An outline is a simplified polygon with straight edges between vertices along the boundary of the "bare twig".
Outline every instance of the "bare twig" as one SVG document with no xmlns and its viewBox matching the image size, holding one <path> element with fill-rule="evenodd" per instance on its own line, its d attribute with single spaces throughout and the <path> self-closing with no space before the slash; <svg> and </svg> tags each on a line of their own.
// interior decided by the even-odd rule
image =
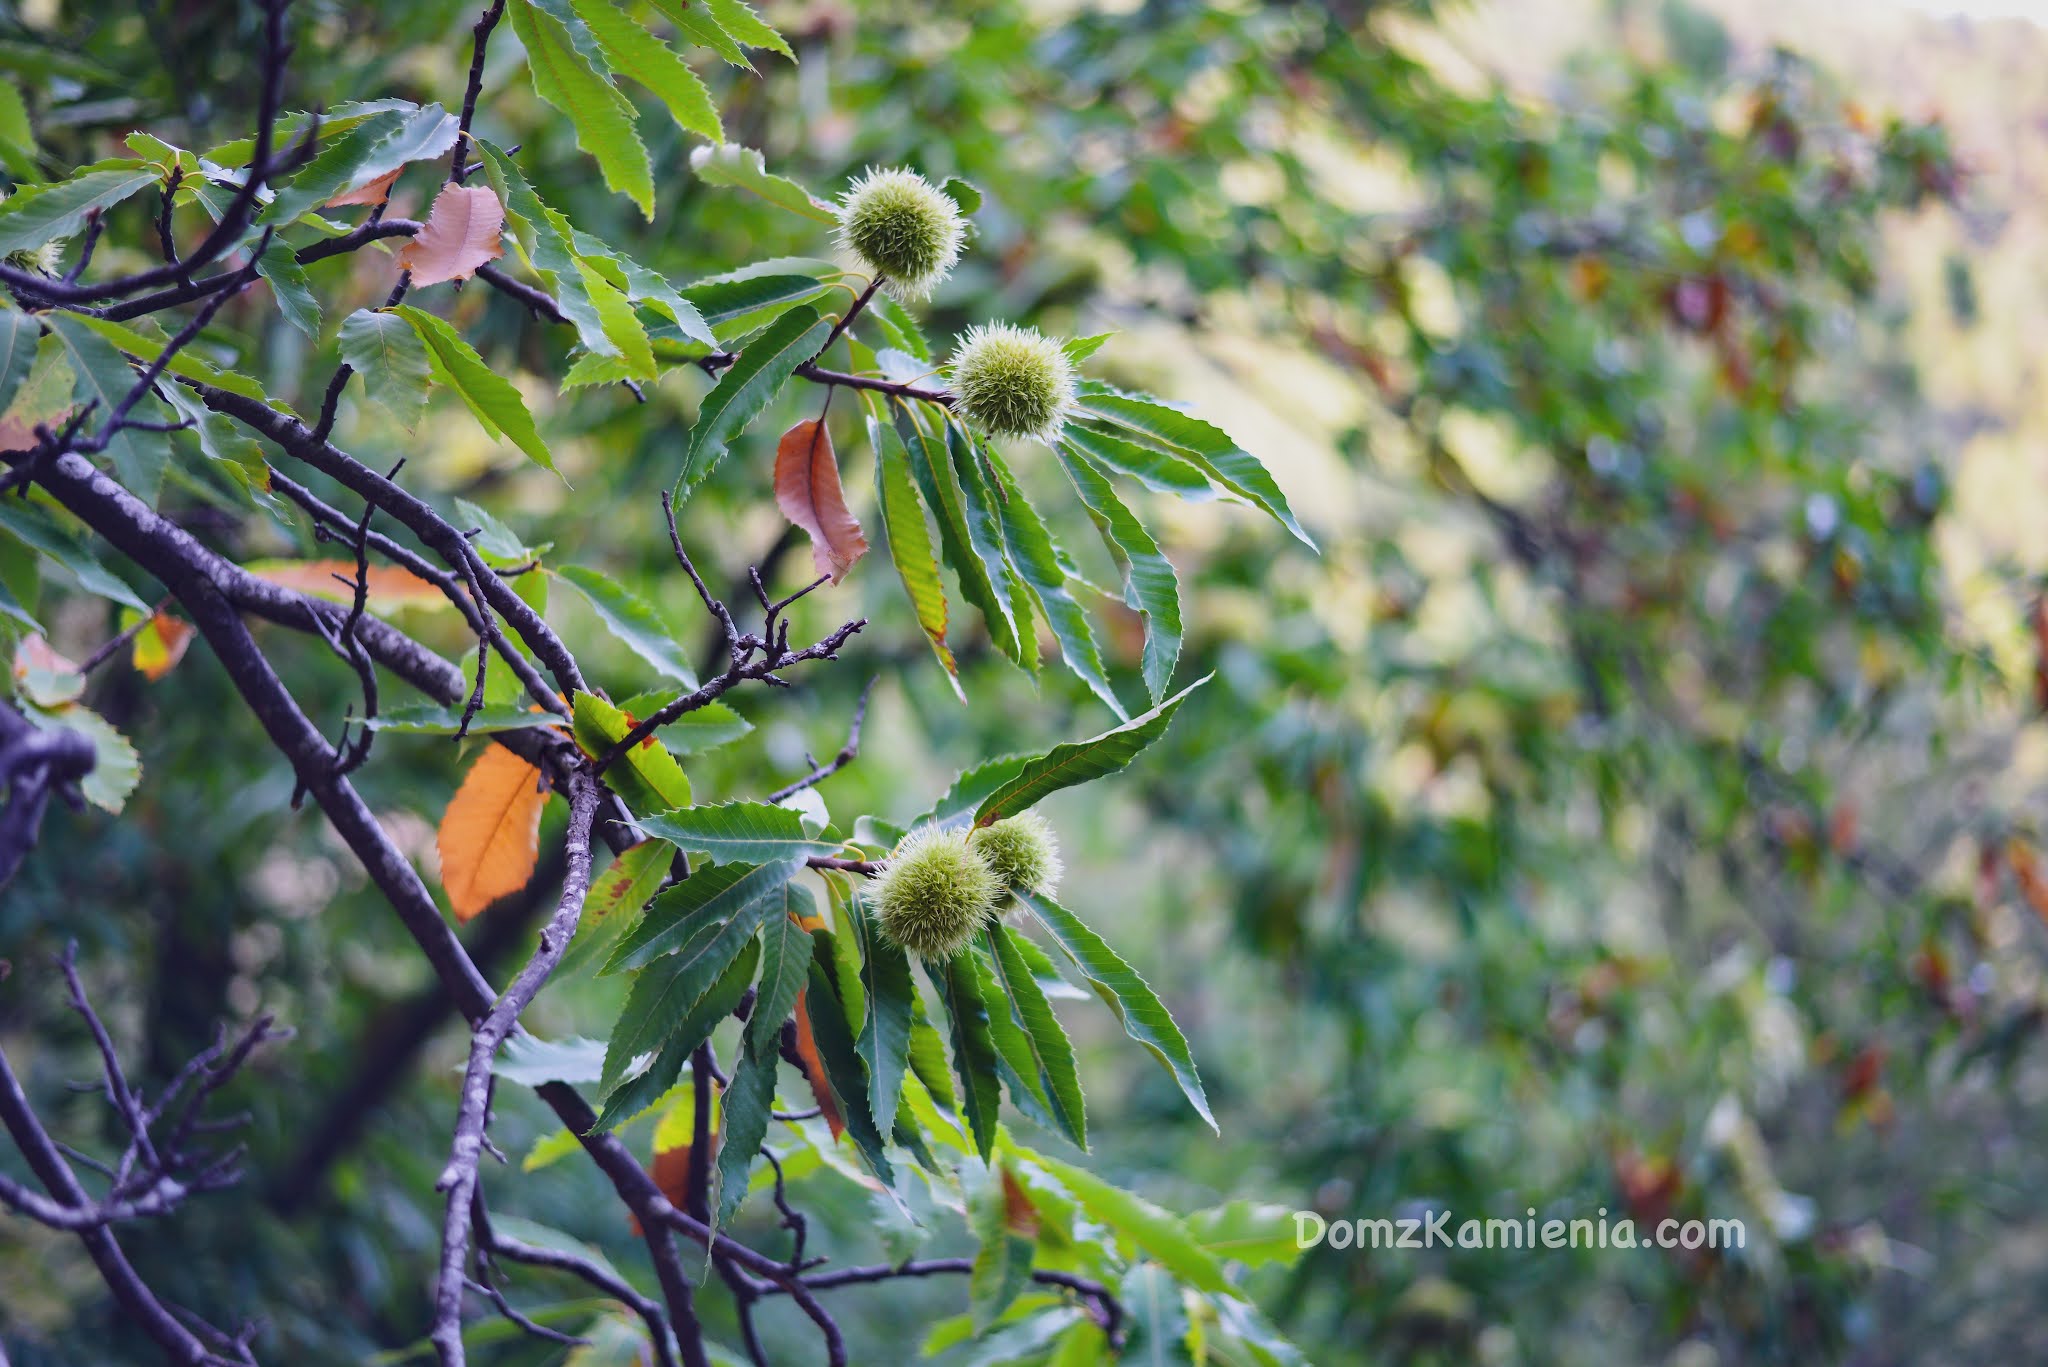
<svg viewBox="0 0 2048 1367">
<path fill-rule="evenodd" d="M 858 757 L 861 732 L 870 696 L 878 678 L 871 678 L 861 694 L 853 715 L 847 742 L 837 754 L 824 765 L 816 766 L 804 777 L 769 794 L 765 801 L 772 803 L 779 803 L 791 796 L 815 785 L 851 763 Z"/>
</svg>

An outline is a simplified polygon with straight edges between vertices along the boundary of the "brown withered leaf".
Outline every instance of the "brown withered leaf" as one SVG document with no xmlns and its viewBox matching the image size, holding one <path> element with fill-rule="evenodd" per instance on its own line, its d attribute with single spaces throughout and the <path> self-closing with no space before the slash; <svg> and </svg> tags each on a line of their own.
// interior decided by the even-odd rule
<svg viewBox="0 0 2048 1367">
<path fill-rule="evenodd" d="M 859 524 L 846 505 L 838 466 L 828 431 L 820 421 L 808 420 L 796 424 L 781 437 L 777 450 L 774 484 L 777 505 L 790 521 L 807 532 L 811 538 L 813 562 L 818 572 L 837 583 L 869 548 Z"/>
<path fill-rule="evenodd" d="M 503 207 L 492 190 L 484 186 L 447 185 L 439 192 L 421 229 L 399 254 L 399 267 L 411 272 L 415 287 L 469 278 L 480 266 L 502 256 Z"/>
<path fill-rule="evenodd" d="M 1004 1227 L 1007 1232 L 1020 1238 L 1035 1239 L 1040 1231 L 1040 1220 L 1035 1205 L 1007 1163 L 998 1164 L 1004 1204 Z"/>
<path fill-rule="evenodd" d="M 443 883 L 457 920 L 468 921 L 499 898 L 525 887 L 537 862 L 540 815 L 549 795 L 537 768 L 500 745 L 484 747 L 445 812 L 436 835 Z"/>
<path fill-rule="evenodd" d="M 327 201 L 324 207 L 333 208 L 352 206 L 373 206 L 383 204 L 403 168 L 399 168 L 378 177 L 358 187 L 344 191 Z"/>
<path fill-rule="evenodd" d="M 843 1133 L 845 1126 L 818 1052 L 807 1009 L 805 992 L 799 992 L 794 1009 L 798 1056 L 802 1061 L 802 1070 L 835 1140 Z"/>
</svg>

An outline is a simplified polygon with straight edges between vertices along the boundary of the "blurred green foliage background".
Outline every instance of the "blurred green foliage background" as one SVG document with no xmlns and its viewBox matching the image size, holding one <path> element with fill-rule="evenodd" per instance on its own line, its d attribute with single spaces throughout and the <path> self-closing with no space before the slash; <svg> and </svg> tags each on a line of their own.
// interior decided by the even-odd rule
<svg viewBox="0 0 2048 1367">
<path fill-rule="evenodd" d="M 2026 461 L 2039 269 L 1999 234 L 2040 211 L 1844 45 L 1866 85 L 1677 0 L 1561 17 L 1400 3 L 811 3 L 768 4 L 801 61 L 707 70 L 733 138 L 823 193 L 873 162 L 968 178 L 988 196 L 969 255 L 926 313 L 934 339 L 994 317 L 1073 336 L 1117 332 L 1091 372 L 1190 403 L 1267 461 L 1323 548 L 1318 558 L 1241 511 L 1157 502 L 1191 605 L 1182 679 L 1219 672 L 1130 776 L 1048 805 L 1069 850 L 1071 892 L 1175 1007 L 1218 1104 L 1219 1141 L 1105 1019 L 1072 1019 L 1097 1115 L 1096 1168 L 1176 1209 L 1242 1196 L 1336 1216 L 1668 1214 L 1743 1218 L 1749 1247 L 1727 1254 L 1316 1252 L 1250 1283 L 1311 1362 L 1710 1364 L 2023 1360 L 2048 1348 L 2032 1299 L 2046 1286 L 2042 948 L 2034 621 L 2041 485 Z M 141 746 L 144 782 L 123 818 L 58 816 L 0 907 L 0 1032 L 59 1133 L 90 1136 L 107 1122 L 97 1097 L 63 1093 L 87 1047 L 41 964 L 69 936 L 145 1075 L 162 1076 L 228 1016 L 274 1011 L 300 1032 L 237 1089 L 256 1115 L 248 1184 L 128 1237 L 158 1288 L 198 1307 L 261 1307 L 277 1361 L 360 1362 L 417 1334 L 436 1237 L 432 1191 L 465 1040 L 417 1004 L 427 971 L 316 815 L 287 810 L 292 780 L 199 650 L 163 683 L 110 674 L 94 702 Z M 1061 673 L 1032 686 L 971 630 L 957 641 L 972 709 L 957 705 L 884 567 L 873 562 L 801 606 L 798 633 L 873 616 L 845 665 L 737 702 L 754 735 L 690 763 L 699 800 L 772 787 L 838 747 L 859 688 L 881 676 L 861 760 L 822 789 L 833 812 L 910 816 L 972 759 L 1103 729 L 1104 709 Z M 706 383 L 681 367 L 636 405 L 614 389 L 554 393 L 565 343 L 474 286 L 459 311 L 486 355 L 513 347 L 569 486 L 533 471 L 438 405 L 414 436 L 348 409 L 345 442 L 616 575 L 698 630 L 654 507 Z M 0 56 L 65 166 L 142 125 L 198 147 L 245 130 L 254 19 L 231 4 L 13 6 Z M 577 167 L 569 130 L 494 53 L 479 131 L 522 150 L 545 197 L 678 280 L 827 245 L 809 224 L 692 178 L 682 137 L 656 138 L 657 232 Z M 302 5 L 293 106 L 459 90 L 473 4 Z M 0 1333 L 18 1363 L 148 1362 L 69 1240 L 0 1223 Z M 683 536 L 718 583 L 760 562 L 793 589 L 807 558 L 768 500 L 768 421 L 685 509 Z M 461 766 L 445 740 L 391 737 L 360 779 L 373 804 L 422 861 Z M 567 1163 L 497 1183 L 496 1203 L 599 1243 L 630 1266 L 633 1242 L 593 1172 Z M 960 1289 L 928 1283 L 843 1301 L 862 1362 L 901 1362 Z M 900 1255 L 916 1236 L 847 1185 L 803 1183 L 836 1257 Z M 268 386 L 315 405 L 329 357 L 252 300 Z M 645 673 L 567 594 L 549 612 L 608 680 Z M 594 990 L 542 996 L 528 1022 L 544 1033 L 597 1032 L 617 1005 Z M 191 497 L 185 515 L 246 558 L 305 548 Z M 282 656 L 302 697 L 338 717 L 353 681 L 308 651 Z M 497 1137 L 515 1157 L 550 1124 L 532 1100 L 503 1096 Z M 344 260 L 314 268 L 319 287 L 371 306 L 389 282 Z M 508 963 L 531 924 L 504 907 L 465 932 Z M 1107 605 L 1116 678 L 1136 677 L 1138 630 Z M 82 601 L 57 643 L 88 651 L 113 625 Z M 455 654 L 460 626 L 426 615 L 407 626 Z M 1944 70 L 1992 59 L 1948 33 Z M 506 1343 L 488 1361 L 552 1361 L 544 1346 Z M 791 1362 L 813 1349 L 779 1319 L 769 1332 Z M 418 217 L 431 174 L 395 196 Z"/>
</svg>

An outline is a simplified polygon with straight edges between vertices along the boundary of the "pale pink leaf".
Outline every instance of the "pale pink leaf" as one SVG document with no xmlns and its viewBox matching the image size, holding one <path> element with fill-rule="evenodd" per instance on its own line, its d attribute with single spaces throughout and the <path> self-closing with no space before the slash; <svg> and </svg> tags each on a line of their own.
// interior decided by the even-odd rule
<svg viewBox="0 0 2048 1367">
<path fill-rule="evenodd" d="M 385 202 L 393 185 L 403 168 L 399 168 L 378 177 L 358 187 L 344 191 L 327 201 L 324 207 L 333 208 L 352 206 L 375 206 Z"/>
<path fill-rule="evenodd" d="M 447 185 L 439 193 L 421 230 L 399 254 L 399 267 L 411 272 L 415 287 L 469 278 L 480 266 L 502 256 L 503 208 L 493 191 L 483 186 Z"/>
</svg>

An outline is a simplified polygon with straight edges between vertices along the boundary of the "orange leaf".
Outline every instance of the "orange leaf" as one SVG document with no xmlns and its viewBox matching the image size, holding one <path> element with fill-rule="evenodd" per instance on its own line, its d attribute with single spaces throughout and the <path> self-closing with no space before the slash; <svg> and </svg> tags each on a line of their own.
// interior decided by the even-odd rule
<svg viewBox="0 0 2048 1367">
<path fill-rule="evenodd" d="M 502 746 L 490 745 L 481 752 L 443 815 L 437 838 L 443 884 L 457 920 L 467 921 L 498 899 L 524 887 L 536 865 L 540 816 L 548 796 L 538 769 Z"/>
<path fill-rule="evenodd" d="M 159 681 L 179 663 L 189 645 L 195 630 L 191 624 L 158 611 L 138 632 L 133 641 L 131 659 L 134 667 L 152 682 Z"/>
<path fill-rule="evenodd" d="M 324 207 L 333 208 L 357 205 L 375 206 L 385 202 L 393 185 L 403 168 L 399 168 L 376 178 L 356 188 L 347 190 L 327 201 Z"/>
<path fill-rule="evenodd" d="M 774 479 L 776 502 L 787 518 L 811 535 L 813 560 L 818 573 L 837 583 L 869 548 L 859 524 L 846 505 L 836 458 L 828 432 L 820 421 L 806 419 L 788 430 L 778 444 Z"/>
<path fill-rule="evenodd" d="M 448 185 L 439 192 L 421 229 L 399 254 L 399 267 L 411 272 L 415 287 L 469 278 L 479 266 L 502 256 L 503 207 L 492 190 L 484 186 Z"/>
<path fill-rule="evenodd" d="M 265 560 L 246 563 L 242 568 L 261 579 L 310 596 L 345 604 L 352 602 L 357 567 L 353 561 L 333 560 Z M 368 605 L 375 612 L 403 606 L 438 606 L 449 602 L 434 584 L 399 566 L 372 565 L 367 569 Z"/>
<path fill-rule="evenodd" d="M 651 1168 L 651 1175 L 664 1196 L 679 1209 L 688 1209 L 689 1174 L 692 1146 L 686 1143 L 679 1146 L 655 1152 Z"/>
<path fill-rule="evenodd" d="M 835 1140 L 843 1133 L 845 1127 L 818 1053 L 807 1010 L 806 992 L 799 992 L 794 1009 L 798 1056 L 802 1062 L 802 1069 Z"/>
</svg>

